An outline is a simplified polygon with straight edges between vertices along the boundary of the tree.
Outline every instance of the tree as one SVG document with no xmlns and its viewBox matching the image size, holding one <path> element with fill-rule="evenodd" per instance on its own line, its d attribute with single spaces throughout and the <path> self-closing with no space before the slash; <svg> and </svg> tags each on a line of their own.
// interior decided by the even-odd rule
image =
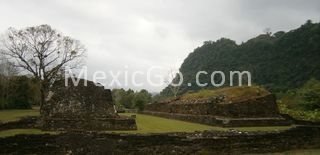
<svg viewBox="0 0 320 155">
<path fill-rule="evenodd" d="M 263 31 L 265 34 L 270 36 L 272 34 L 271 30 L 272 29 L 268 27 L 263 30 Z"/>
<path fill-rule="evenodd" d="M 189 91 L 195 91 L 200 90 L 203 88 L 212 88 L 210 74 L 216 71 L 221 71 L 226 74 L 225 86 L 230 86 L 230 71 L 249 71 L 252 76 L 253 82 L 258 85 L 262 85 L 273 93 L 284 92 L 291 89 L 299 88 L 312 77 L 320 80 L 320 71 L 319 69 L 320 63 L 319 59 L 320 55 L 320 36 L 320 23 L 315 23 L 307 22 L 307 23 L 296 29 L 285 32 L 276 33 L 273 35 L 267 35 L 265 34 L 259 35 L 241 44 L 236 44 L 234 41 L 226 39 L 222 39 L 215 41 L 211 41 L 199 47 L 195 48 L 193 52 L 189 54 L 182 64 L 179 70 L 183 75 L 183 83 L 180 88 L 179 93 L 180 95 Z M 206 71 L 209 75 L 201 75 L 199 79 L 201 83 L 208 83 L 207 87 L 201 87 L 195 84 L 196 80 L 196 75 L 198 71 Z M 160 92 L 164 96 L 172 96 L 170 85 Z"/>
<path fill-rule="evenodd" d="M 17 67 L 21 68 L 30 73 L 39 81 L 40 87 L 40 113 L 43 113 L 42 108 L 45 104 L 45 99 L 51 85 L 58 76 L 61 71 L 67 66 L 72 69 L 78 67 L 86 51 L 83 45 L 79 41 L 63 35 L 59 33 L 48 25 L 39 25 L 41 26 L 29 27 L 19 30 L 13 28 L 9 28 L 2 41 L 2 45 L 3 49 L 1 49 L 2 53 L 8 58 L 14 62 Z"/>
<path fill-rule="evenodd" d="M 8 103 L 7 108 L 12 109 L 30 109 L 32 100 L 33 100 L 32 95 L 30 80 L 28 77 L 24 76 L 14 76 L 16 77 L 11 77 L 9 81 L 9 85 L 8 92 L 9 92 L 8 97 Z"/>
<path fill-rule="evenodd" d="M 0 53 L 1 54 L 0 65 L 0 76 L 5 77 L 10 77 L 14 76 L 18 74 L 18 68 L 16 68 L 14 64 L 7 59 L 4 55 Z"/>
<path fill-rule="evenodd" d="M 1 54 L 0 65 L 0 109 L 8 108 L 5 106 L 7 105 L 9 100 L 9 96 L 10 94 L 8 90 L 9 90 L 10 84 L 10 78 L 17 75 L 18 73 L 18 71 L 16 67 L 14 67 L 14 64 L 10 62 L 2 55 Z"/>
<path fill-rule="evenodd" d="M 174 97 L 177 97 L 178 93 L 179 94 L 181 86 L 181 84 L 179 84 L 180 80 L 181 80 L 179 74 L 179 73 L 174 72 L 172 68 L 171 68 L 168 75 L 169 78 L 164 81 L 168 86 L 169 89 L 171 93 Z"/>
<path fill-rule="evenodd" d="M 143 110 L 146 104 L 150 102 L 151 102 L 152 96 L 147 90 L 143 89 L 142 90 L 138 92 L 134 92 L 134 91 L 130 89 L 126 91 L 127 90 L 121 89 L 113 89 L 112 91 L 113 99 L 115 103 L 118 107 L 122 107 L 129 108 L 129 109 L 136 108 L 140 110 Z"/>
<path fill-rule="evenodd" d="M 133 100 L 135 92 L 131 89 L 128 89 L 128 90 L 123 93 L 125 94 L 122 94 L 122 97 L 120 101 L 125 108 L 130 108 L 128 109 L 134 108 Z"/>
<path fill-rule="evenodd" d="M 161 101 L 167 98 L 165 97 L 167 96 L 164 96 L 159 93 L 159 94 L 154 95 L 152 98 L 151 103 L 153 103 Z"/>
<path fill-rule="evenodd" d="M 133 100 L 135 93 L 133 90 L 129 89 L 127 91 L 122 88 L 120 89 L 113 89 L 112 91 L 113 99 L 116 105 L 122 107 L 128 108 L 130 109 L 134 107 Z"/>
<path fill-rule="evenodd" d="M 147 90 L 143 89 L 139 92 L 135 93 L 135 95 L 133 99 L 133 103 L 135 107 L 136 108 L 142 111 L 145 107 L 146 104 L 151 102 L 151 96 L 152 96 Z"/>
</svg>

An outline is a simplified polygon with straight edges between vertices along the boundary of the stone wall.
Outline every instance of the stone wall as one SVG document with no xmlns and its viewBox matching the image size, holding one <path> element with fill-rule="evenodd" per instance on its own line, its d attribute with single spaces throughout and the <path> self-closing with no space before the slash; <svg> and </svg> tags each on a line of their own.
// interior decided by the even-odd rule
<svg viewBox="0 0 320 155">
<path fill-rule="evenodd" d="M 162 102 L 150 104 L 146 108 L 147 111 L 153 111 L 171 113 L 185 114 L 198 115 L 207 115 L 227 117 L 238 118 L 248 117 L 253 118 L 270 117 L 274 117 L 279 116 L 279 112 L 277 106 L 275 102 L 275 97 L 272 93 L 264 96 L 252 98 L 241 101 L 228 101 L 223 99 L 223 97 L 215 97 L 202 99 L 180 100 L 174 100 L 170 102 Z"/>
<path fill-rule="evenodd" d="M 48 130 L 71 130 L 71 129 L 75 131 L 80 130 L 78 131 L 87 130 L 91 131 L 98 130 L 136 130 L 137 127 L 134 119 L 125 117 L 105 119 L 101 120 L 87 120 L 89 121 L 71 120 L 73 119 L 67 120 L 66 119 L 59 121 L 55 121 L 46 123 L 45 125 L 51 125 L 49 126 L 40 126 L 38 117 L 24 117 L 20 119 L 15 121 L 5 122 L 0 122 L 0 131 L 2 131 L 12 129 L 28 129 L 32 128 L 35 129 L 39 129 L 44 128 Z"/>
<path fill-rule="evenodd" d="M 212 131 L 208 131 L 189 133 L 149 134 L 120 134 L 84 133 L 66 133 L 58 135 L 19 135 L 12 137 L 0 138 L 0 154 L 235 154 L 264 153 L 279 152 L 294 149 L 320 148 L 320 127 L 301 126 L 288 130 L 275 132 L 248 132 L 230 131 L 226 132 Z"/>
<path fill-rule="evenodd" d="M 147 111 L 143 111 L 138 113 L 144 114 L 162 117 L 172 119 L 180 120 L 184 121 L 197 123 L 215 126 L 230 127 L 244 127 L 265 126 L 283 126 L 290 125 L 295 121 L 287 119 L 286 119 L 282 117 L 266 118 L 230 118 L 220 117 L 209 115 L 194 115 L 186 114 L 168 113 L 164 112 Z"/>
<path fill-rule="evenodd" d="M 85 130 L 92 131 L 97 131 L 118 130 L 136 130 L 137 128 L 136 124 L 135 119 L 127 117 L 120 117 L 118 118 L 111 118 L 91 119 L 64 119 L 58 120 L 60 119 L 55 119 L 47 120 L 47 121 L 42 127 L 42 129 L 47 130 L 55 130 L 62 131 L 66 130 L 81 131 Z"/>
</svg>

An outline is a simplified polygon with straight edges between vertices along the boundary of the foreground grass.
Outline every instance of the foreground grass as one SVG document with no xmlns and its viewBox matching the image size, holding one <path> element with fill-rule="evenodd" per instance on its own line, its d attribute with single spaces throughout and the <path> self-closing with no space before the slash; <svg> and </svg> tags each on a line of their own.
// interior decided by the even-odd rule
<svg viewBox="0 0 320 155">
<path fill-rule="evenodd" d="M 320 149 L 305 149 L 303 150 L 292 150 L 284 152 L 276 153 L 271 153 L 268 155 L 319 155 L 320 153 Z"/>
<path fill-rule="evenodd" d="M 27 116 L 39 116 L 39 110 L 36 108 L 28 110 L 0 110 L 0 121 L 5 122 L 19 120 L 19 118 Z"/>
</svg>

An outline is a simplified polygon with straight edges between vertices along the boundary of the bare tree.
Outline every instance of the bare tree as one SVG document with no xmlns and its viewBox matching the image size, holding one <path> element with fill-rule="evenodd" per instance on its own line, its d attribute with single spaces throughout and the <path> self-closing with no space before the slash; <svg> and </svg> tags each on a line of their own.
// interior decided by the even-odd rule
<svg viewBox="0 0 320 155">
<path fill-rule="evenodd" d="M 30 73 L 39 81 L 40 85 L 40 110 L 45 103 L 45 99 L 49 90 L 50 86 L 57 76 L 61 70 L 63 70 L 65 66 L 72 68 L 78 67 L 86 51 L 83 45 L 77 40 L 75 40 L 67 36 L 64 36 L 53 29 L 48 25 L 39 25 L 41 26 L 30 27 L 24 28 L 26 29 L 17 30 L 13 28 L 9 28 L 2 41 L 2 45 L 3 47 L 2 51 L 4 55 L 14 62 L 16 66 Z M 42 113 L 42 110 L 39 111 Z"/>
<path fill-rule="evenodd" d="M 2 56 L 0 52 L 1 59 L 0 60 L 0 76 L 7 78 L 10 77 L 14 76 L 18 74 L 18 69 L 17 66 L 16 68 L 14 64 L 7 59 L 6 59 L 4 55 L 3 54 Z"/>
<path fill-rule="evenodd" d="M 175 71 L 171 68 L 168 75 L 168 79 L 164 79 L 166 80 L 164 81 L 168 86 L 170 90 L 174 97 L 177 97 L 178 93 L 179 94 L 181 86 L 181 82 L 179 85 L 180 79 L 181 81 L 179 74 L 175 72 L 173 72 Z"/>
</svg>

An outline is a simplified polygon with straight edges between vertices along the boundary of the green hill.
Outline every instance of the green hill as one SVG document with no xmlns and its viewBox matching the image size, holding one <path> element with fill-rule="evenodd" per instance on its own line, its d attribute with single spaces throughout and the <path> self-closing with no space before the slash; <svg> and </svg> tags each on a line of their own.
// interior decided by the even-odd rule
<svg viewBox="0 0 320 155">
<path fill-rule="evenodd" d="M 214 71 L 220 71 L 224 72 L 226 76 L 226 80 L 225 84 L 229 86 L 229 71 L 249 71 L 252 76 L 252 82 L 258 85 L 262 85 L 270 91 L 275 92 L 286 91 L 286 90 L 299 87 L 311 78 L 320 79 L 320 24 L 308 21 L 297 29 L 286 32 L 281 31 L 273 34 L 262 34 L 239 45 L 232 40 L 224 38 L 214 41 L 205 41 L 203 45 L 195 49 L 184 61 L 180 68 L 180 72 L 184 75 L 184 80 L 179 93 L 181 94 L 191 90 L 198 90 L 203 88 L 196 86 L 196 73 L 199 71 L 207 71 L 209 75 L 200 77 L 201 84 L 206 82 L 210 84 L 206 88 L 215 88 L 210 83 L 210 74 Z M 170 90 L 167 86 L 161 93 L 163 95 L 170 96 Z M 217 75 L 215 81 L 220 81 Z M 187 86 L 188 82 L 192 84 L 192 86 Z"/>
</svg>

